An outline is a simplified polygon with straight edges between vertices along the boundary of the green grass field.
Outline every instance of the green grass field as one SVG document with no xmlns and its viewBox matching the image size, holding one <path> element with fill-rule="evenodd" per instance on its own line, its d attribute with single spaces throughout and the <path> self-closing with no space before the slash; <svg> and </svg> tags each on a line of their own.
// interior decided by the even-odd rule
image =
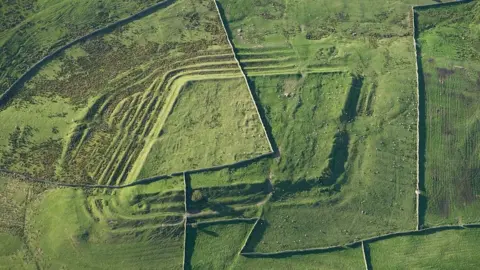
<svg viewBox="0 0 480 270">
<path fill-rule="evenodd" d="M 403 120 L 416 116 L 407 110 L 394 117 L 379 113 L 384 108 L 370 100 L 372 90 L 381 95 L 369 79 L 341 74 L 309 74 L 305 78 L 297 77 L 297 87 L 292 81 L 295 77 L 284 76 L 274 77 L 255 77 L 253 81 L 281 155 L 270 166 L 269 175 L 274 187 L 273 197 L 265 212 L 265 222 L 258 230 L 257 240 L 252 242 L 250 248 L 255 251 L 266 252 L 342 244 L 392 231 L 413 229 L 415 225 L 414 176 L 414 156 L 408 152 L 415 148 L 413 129 L 403 125 Z M 285 86 L 295 85 L 289 98 L 284 93 Z M 383 164 L 384 172 L 377 169 L 378 164 Z M 389 124 L 381 123 L 392 117 Z"/>
<path fill-rule="evenodd" d="M 190 231 L 192 236 L 190 240 L 192 244 L 190 263 L 191 269 L 228 269 L 235 261 L 240 260 L 238 254 L 245 240 L 248 235 L 253 224 L 245 222 L 240 222 L 238 223 L 211 225 L 199 225 Z"/>
<path fill-rule="evenodd" d="M 152 176 L 229 164 L 261 155 L 270 152 L 269 144 L 265 136 L 261 122 L 256 112 L 243 78 L 238 79 L 209 81 L 189 81 L 181 91 L 171 113 L 166 122 L 158 139 L 154 144 L 140 173 L 139 178 L 147 178 Z"/>
<path fill-rule="evenodd" d="M 25 237 L 25 219 L 26 207 L 30 200 L 30 196 L 33 192 L 33 187 L 27 183 L 19 182 L 15 179 L 4 174 L 0 174 L 0 250 L 0 269 L 35 269 L 35 264 L 31 253 L 26 244 Z"/>
<path fill-rule="evenodd" d="M 340 269 L 346 269 L 357 270 L 365 269 L 361 248 L 355 248 L 327 253 L 302 255 L 294 255 L 282 257 L 268 258 L 252 258 L 240 257 L 232 268 L 235 269 L 250 269 L 254 268 L 261 269 L 306 269 L 310 270 L 317 269 L 333 270 Z"/>
<path fill-rule="evenodd" d="M 179 269 L 183 262 L 183 215 L 184 211 L 183 198 L 183 181 L 173 178 L 148 185 L 122 189 L 117 191 L 72 189 L 72 188 L 47 190 L 35 199 L 33 203 L 28 207 L 26 224 L 27 230 L 27 243 L 34 252 L 35 259 L 42 269 L 59 269 L 63 268 L 74 269 L 158 269 L 158 264 L 163 269 Z"/>
<path fill-rule="evenodd" d="M 476 269 L 480 266 L 480 262 L 478 252 L 478 243 L 480 239 L 480 230 L 476 229 L 458 230 L 438 232 L 432 234 L 397 237 L 369 244 L 373 269 L 472 269 Z"/>
<path fill-rule="evenodd" d="M 213 3 L 206 1 L 198 2 L 185 9 L 181 0 L 154 13 L 73 46 L 46 64 L 9 99 L 0 112 L 0 119 L 19 119 L 10 123 L 0 132 L 0 144 L 2 148 L 0 155 L 0 167 L 32 176 L 61 182 L 117 185 L 137 180 L 152 147 L 162 155 L 170 154 L 157 149 L 162 147 L 167 151 L 176 151 L 169 146 L 158 146 L 157 140 L 174 105 L 185 102 L 194 103 L 196 99 L 177 102 L 177 97 L 183 88 L 199 91 L 207 86 L 203 82 L 184 87 L 190 81 L 241 78 L 241 74 L 234 62 Z M 162 169 L 149 172 L 148 166 L 142 176 L 171 173 L 170 169 L 190 169 L 199 166 L 230 162 L 266 151 L 259 120 L 254 118 L 255 114 L 245 86 L 239 80 L 233 85 L 218 86 L 218 92 L 225 97 L 224 89 L 238 88 L 239 97 L 244 97 L 235 111 L 225 112 L 224 117 L 229 117 L 233 113 L 244 113 L 237 124 L 247 123 L 251 126 L 238 133 L 249 141 L 244 149 L 239 146 L 228 149 L 238 153 L 220 153 L 226 149 L 218 149 L 218 160 L 185 160 L 185 166 L 174 167 L 167 165 Z M 217 134 L 224 134 L 224 145 L 231 126 L 222 126 L 217 129 Z M 193 155 L 206 148 L 199 149 L 193 154 L 188 145 L 185 151 Z M 196 134 L 185 134 L 185 140 Z M 31 111 L 40 113 L 33 117 Z M 213 134 L 203 134 L 209 138 Z M 174 112 L 180 111 L 178 105 Z M 180 117 L 173 113 L 172 117 Z"/>
<path fill-rule="evenodd" d="M 441 225 L 479 223 L 480 111 L 477 104 L 480 99 L 480 1 L 411 10 L 412 5 L 437 3 L 430 0 L 369 0 L 347 1 L 305 0 L 196 0 L 174 0 L 67 48 L 31 72 L 18 87 L 0 97 L 0 269 L 366 269 L 453 269 L 476 269 L 480 264 L 475 247 L 480 232 L 478 228 L 449 228 L 366 241 L 366 254 L 358 240 Z M 53 1 L 0 1 L 0 95 L 35 62 L 70 41 L 157 3 L 151 0 Z M 418 101 L 415 50 L 419 53 L 420 97 Z M 414 17 L 417 23 L 416 48 L 412 37 Z M 417 180 L 421 188 L 420 205 L 417 200 Z"/>
<path fill-rule="evenodd" d="M 14 83 L 26 70 L 43 57 L 78 37 L 105 26 L 113 22 L 131 15 L 150 6 L 156 2 L 151 0 L 141 1 L 137 0 L 103 1 L 78 1 L 24 0 L 19 1 L 0 1 L 0 46 L 2 50 L 0 57 L 0 95 Z"/>
<path fill-rule="evenodd" d="M 478 37 L 480 33 L 479 19 L 480 5 L 476 2 L 466 4 L 418 11 L 418 17 L 419 27 L 418 42 L 421 49 L 421 59 L 425 89 L 425 191 L 426 203 L 425 226 L 431 226 L 449 224 L 464 224 L 480 222 L 478 212 L 480 208 L 480 139 L 479 135 L 480 125 L 480 109 L 478 105 L 480 101 L 480 45 Z"/>
</svg>

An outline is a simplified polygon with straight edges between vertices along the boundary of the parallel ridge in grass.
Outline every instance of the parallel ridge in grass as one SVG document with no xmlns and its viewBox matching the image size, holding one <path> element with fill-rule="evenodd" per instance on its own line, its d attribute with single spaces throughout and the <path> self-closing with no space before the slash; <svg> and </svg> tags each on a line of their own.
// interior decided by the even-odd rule
<svg viewBox="0 0 480 270">
<path fill-rule="evenodd" d="M 164 269 L 177 269 L 181 267 L 184 247 L 183 242 L 184 235 L 182 180 L 154 185 L 123 189 L 112 194 L 101 194 L 101 190 L 92 194 L 83 190 L 70 188 L 50 190 L 41 195 L 29 208 L 27 218 L 28 233 L 27 237 L 29 246 L 35 251 L 35 257 L 41 268 L 64 267 L 71 269 L 81 269 L 99 267 L 103 269 L 158 269 L 159 264 Z M 176 211 L 180 217 L 175 224 L 171 219 L 175 213 L 171 211 Z M 177 196 L 174 192 L 181 192 Z"/>
</svg>

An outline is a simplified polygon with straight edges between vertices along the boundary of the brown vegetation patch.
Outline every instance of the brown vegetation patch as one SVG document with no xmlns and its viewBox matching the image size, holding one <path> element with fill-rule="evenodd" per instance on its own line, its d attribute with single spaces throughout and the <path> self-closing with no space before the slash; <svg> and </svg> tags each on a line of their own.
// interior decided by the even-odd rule
<svg viewBox="0 0 480 270">
<path fill-rule="evenodd" d="M 477 89 L 480 90 L 480 72 L 478 72 L 478 78 L 476 82 Z"/>
<path fill-rule="evenodd" d="M 474 186 L 474 178 L 479 175 L 479 169 L 467 169 L 463 171 L 462 175 L 459 180 L 461 180 L 458 182 L 459 188 L 459 194 L 461 202 L 465 204 L 469 204 L 473 203 L 476 199 L 476 196 Z"/>
<path fill-rule="evenodd" d="M 440 215 L 446 218 L 448 218 L 450 213 L 450 204 L 448 199 L 443 199 L 439 201 L 438 208 Z"/>
<path fill-rule="evenodd" d="M 445 68 L 437 68 L 437 72 L 439 79 L 439 81 L 442 85 L 444 82 L 448 77 L 449 76 L 455 73 L 455 72 L 456 71 Z"/>
</svg>

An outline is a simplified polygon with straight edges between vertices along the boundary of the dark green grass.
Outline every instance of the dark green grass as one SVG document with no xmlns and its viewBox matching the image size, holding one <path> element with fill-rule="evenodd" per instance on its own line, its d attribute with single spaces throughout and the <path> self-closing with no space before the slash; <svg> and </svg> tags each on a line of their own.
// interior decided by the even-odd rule
<svg viewBox="0 0 480 270">
<path fill-rule="evenodd" d="M 302 180 L 315 182 L 326 176 L 329 165 L 328 158 L 332 151 L 334 138 L 341 128 L 340 117 L 352 79 L 348 74 L 334 74 L 321 75 L 311 74 L 304 77 L 298 75 L 257 77 L 253 79 L 255 89 L 258 93 L 261 105 L 265 112 L 279 151 L 279 157 L 272 165 L 269 173 L 272 181 L 276 182 L 288 180 L 294 182 Z"/>
<path fill-rule="evenodd" d="M 345 92 L 334 90 L 336 85 L 346 85 L 333 78 L 325 87 L 306 83 L 304 93 L 316 93 L 311 96 L 302 94 L 290 96 L 279 91 L 282 85 L 288 85 L 285 77 L 250 77 L 279 153 L 279 157 L 265 168 L 274 185 L 274 193 L 266 211 L 264 228 L 259 228 L 249 250 L 265 252 L 342 244 L 363 238 L 395 231 L 411 230 L 416 227 L 415 198 L 416 174 L 416 90 L 414 49 L 412 45 L 410 4 L 433 3 L 429 1 L 398 1 L 388 3 L 379 1 L 280 1 L 268 2 L 257 1 L 244 6 L 234 1 L 221 1 L 229 30 L 239 54 L 248 60 L 244 55 L 274 51 L 293 51 L 295 65 L 305 81 L 323 75 L 306 74 L 308 70 L 341 67 L 351 76 Z M 331 102 L 323 97 L 338 98 L 339 103 Z M 320 98 L 313 101 L 308 98 Z"/>
<path fill-rule="evenodd" d="M 43 57 L 65 44 L 79 37 L 139 11 L 157 2 L 152 0 L 142 1 L 68 1 L 5 1 L 1 0 L 0 5 L 0 47 L 2 52 L 0 56 L 0 95 L 32 65 Z"/>
<path fill-rule="evenodd" d="M 270 173 L 274 186 L 272 201 L 265 212 L 265 221 L 250 244 L 252 250 L 264 252 L 327 246 L 351 242 L 355 240 L 398 230 L 407 230 L 413 228 L 415 219 L 414 190 L 414 171 L 408 171 L 414 167 L 414 155 L 406 154 L 410 149 L 414 149 L 413 129 L 402 126 L 402 122 L 392 125 L 378 125 L 379 117 L 383 117 L 374 112 L 375 117 L 370 116 L 361 108 L 368 107 L 368 98 L 362 99 L 363 94 L 368 96 L 374 86 L 370 80 L 340 75 L 309 74 L 305 79 L 304 85 L 298 88 L 294 97 L 285 97 L 281 89 L 291 78 L 286 77 L 266 78 L 254 78 L 254 83 L 280 151 L 280 157 L 272 163 Z M 386 110 L 377 103 L 373 110 Z M 311 155 L 324 155 L 315 162 Z M 316 82 L 329 81 L 323 84 L 309 84 L 309 82 Z M 407 160 L 411 160 L 411 165 L 400 165 Z M 400 120 L 409 114 L 401 113 L 406 115 L 394 116 Z M 317 148 L 309 143 L 319 141 Z M 294 109 L 289 112 L 289 101 Z M 307 93 L 317 93 L 311 98 Z M 316 141 L 309 136 L 319 136 Z M 301 113 L 313 113 L 307 117 Z M 382 164 L 383 172 L 377 168 Z M 311 165 L 302 167 L 304 163 Z"/>
<path fill-rule="evenodd" d="M 242 260 L 239 254 L 241 248 L 253 224 L 254 223 L 242 222 L 214 225 L 199 225 L 189 231 L 193 235 L 190 240 L 194 243 L 192 247 L 193 249 L 193 254 L 191 254 L 190 264 L 188 265 L 187 269 L 227 269 L 238 260 Z"/>
<path fill-rule="evenodd" d="M 478 269 L 480 266 L 480 259 L 478 251 L 478 244 L 480 240 L 480 230 L 476 229 L 466 229 L 464 230 L 452 230 L 423 235 L 403 236 L 371 243 L 369 245 L 373 268 L 376 269 L 465 269 Z"/>
<path fill-rule="evenodd" d="M 138 178 L 146 178 L 158 175 L 210 167 L 234 163 L 243 160 L 252 158 L 270 152 L 269 144 L 245 83 L 242 78 L 216 81 L 196 81 L 188 82 L 182 90 L 174 107 L 165 124 L 160 136 L 153 146 Z"/>
<path fill-rule="evenodd" d="M 181 87 L 190 77 L 179 77 L 189 69 L 180 67 L 196 64 L 197 79 L 204 79 L 214 75 L 210 73 L 202 74 L 202 63 L 194 60 L 186 61 L 197 56 L 224 54 L 227 47 L 226 39 L 212 2 L 200 1 L 192 5 L 180 0 L 165 8 L 71 47 L 41 67 L 23 87 L 15 90 L 0 112 L 0 120 L 6 123 L 0 132 L 0 168 L 22 173 L 38 178 L 75 183 L 93 183 L 114 185 L 137 180 L 138 172 L 143 162 L 146 150 L 157 138 Z M 206 57 L 203 62 L 218 61 L 215 57 Z M 241 76 L 237 68 L 233 73 Z M 172 68 L 177 71 L 167 74 Z M 224 61 L 232 61 L 231 56 Z"/>
<path fill-rule="evenodd" d="M 478 214 L 480 203 L 480 139 L 479 135 L 480 125 L 480 110 L 478 104 L 480 100 L 480 45 L 478 37 L 480 32 L 478 13 L 480 9 L 479 3 L 475 1 L 471 3 L 423 10 L 418 11 L 418 22 L 419 26 L 418 41 L 420 47 L 421 58 L 422 78 L 425 96 L 425 110 L 424 121 L 425 136 L 424 140 L 425 146 L 425 167 L 426 211 L 425 220 L 426 226 L 432 226 L 444 224 L 457 224 L 476 223 L 480 221 Z"/>
</svg>

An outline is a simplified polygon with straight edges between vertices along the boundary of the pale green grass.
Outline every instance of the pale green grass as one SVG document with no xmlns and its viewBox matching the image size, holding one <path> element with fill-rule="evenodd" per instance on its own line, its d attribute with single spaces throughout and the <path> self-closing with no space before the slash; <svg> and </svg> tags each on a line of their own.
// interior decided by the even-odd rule
<svg viewBox="0 0 480 270">
<path fill-rule="evenodd" d="M 85 195 L 83 191 L 72 189 L 48 190 L 38 198 L 29 208 L 27 219 L 28 233 L 28 243 L 35 252 L 35 257 L 42 268 L 95 269 L 177 269 L 182 266 L 183 250 L 183 226 L 160 228 L 137 228 L 137 230 L 117 231 L 109 229 L 107 223 L 95 221 L 85 206 Z"/>
<path fill-rule="evenodd" d="M 13 95 L 0 112 L 0 120 L 9 123 L 0 132 L 0 166 L 12 171 L 27 173 L 34 177 L 65 182 L 116 185 L 123 184 L 132 171 L 144 162 L 142 154 L 149 152 L 151 145 L 159 133 L 181 86 L 189 80 L 241 76 L 239 69 L 227 70 L 227 74 L 222 74 L 225 67 L 232 64 L 224 61 L 210 67 L 219 76 L 204 71 L 203 65 L 216 61 L 215 55 L 228 53 L 228 46 L 217 15 L 210 1 L 197 1 L 191 5 L 184 0 L 180 0 L 165 8 L 111 31 L 94 37 L 70 48 L 47 63 Z M 65 6 L 70 10 L 76 6 L 60 2 L 57 11 Z M 98 10 L 114 8 L 105 2 Z M 138 171 L 134 172 L 128 182 L 137 180 Z M 115 5 L 122 10 L 122 2 Z M 197 60 L 198 56 L 205 56 L 202 60 Z M 42 13 L 47 21 L 51 18 Z M 84 3 L 88 6 L 93 3 Z"/>
<path fill-rule="evenodd" d="M 147 158 L 139 178 L 147 178 L 152 176 L 222 165 L 232 163 L 257 156 L 269 152 L 269 146 L 260 121 L 243 78 L 232 80 L 206 81 L 196 81 L 188 83 L 182 90 L 172 112 L 168 118 L 158 139 Z"/>
<path fill-rule="evenodd" d="M 440 270 L 447 269 L 478 269 L 480 266 L 480 257 L 478 251 L 478 244 L 480 240 L 480 230 L 476 229 L 468 229 L 464 230 L 454 230 L 422 235 L 406 236 L 397 237 L 369 244 L 373 269 L 436 269 Z"/>
</svg>

